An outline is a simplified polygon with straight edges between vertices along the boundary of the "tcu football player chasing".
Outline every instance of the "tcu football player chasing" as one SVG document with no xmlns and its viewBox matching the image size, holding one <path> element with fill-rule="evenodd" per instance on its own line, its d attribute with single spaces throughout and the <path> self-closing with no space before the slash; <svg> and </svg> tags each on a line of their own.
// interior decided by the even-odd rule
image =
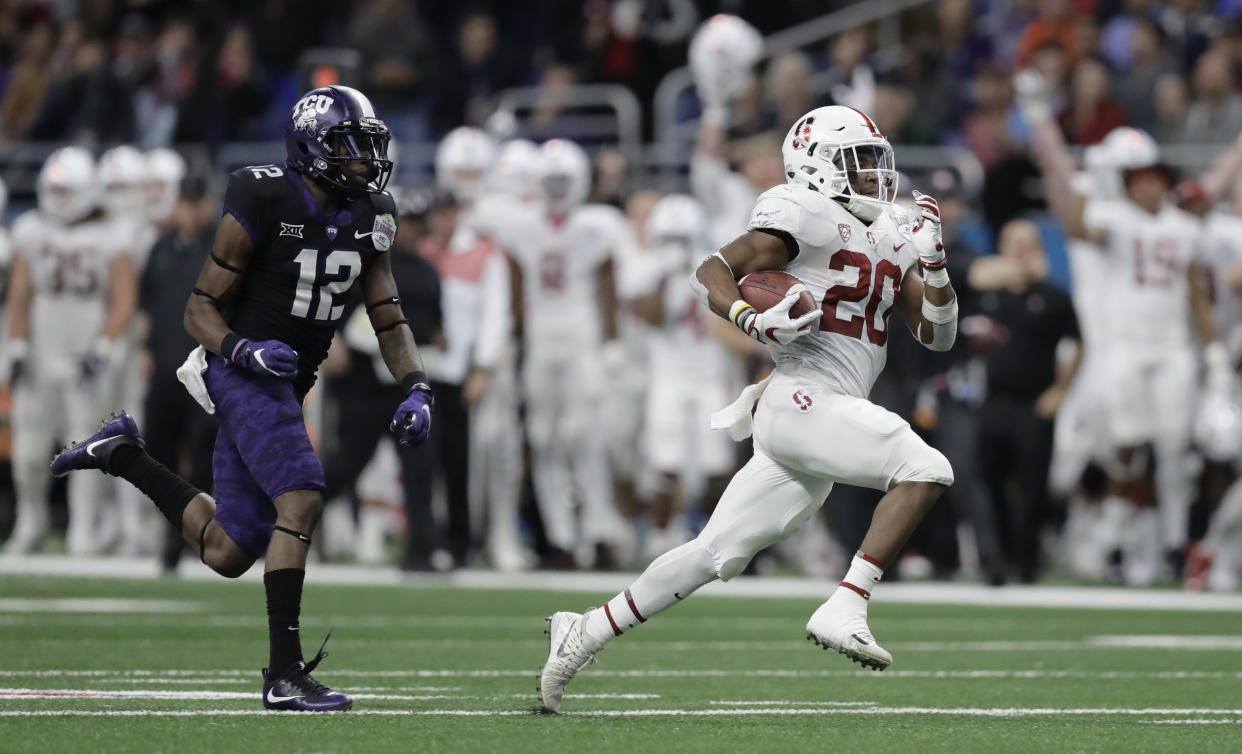
<svg viewBox="0 0 1242 754">
<path fill-rule="evenodd" d="M 568 682 L 607 642 L 680 601 L 707 582 L 737 576 L 758 551 L 793 534 L 821 506 L 836 481 L 887 491 L 843 582 L 807 622 L 807 638 L 880 671 L 893 661 L 867 628 L 867 599 L 889 563 L 954 477 L 947 459 L 920 439 L 903 419 L 866 399 L 885 362 L 889 315 L 895 307 L 916 338 L 930 350 L 948 350 L 957 335 L 957 300 L 947 275 L 935 199 L 913 192 L 922 216 L 911 217 L 892 204 L 897 187 L 892 148 L 868 116 L 851 108 L 834 106 L 815 109 L 796 122 L 782 144 L 787 183 L 764 192 L 754 207 L 747 232 L 704 261 L 691 278 L 691 286 L 710 309 L 771 349 L 777 368 L 769 379 L 748 388 L 734 404 L 712 417 L 737 440 L 751 433 L 751 408 L 755 401 L 753 457 L 733 478 L 699 537 L 658 557 L 628 589 L 587 613 L 558 612 L 550 617 L 550 651 L 538 681 L 544 709 L 558 711 Z M 761 313 L 742 299 L 737 281 L 751 272 L 782 269 L 801 279 L 777 305 Z M 806 289 L 822 302 L 822 308 L 791 320 L 789 310 Z"/>
<path fill-rule="evenodd" d="M 397 297 L 388 254 L 397 233 L 393 199 L 384 190 L 393 165 L 387 158 L 389 132 L 364 95 L 348 86 L 330 86 L 313 90 L 297 101 L 286 124 L 287 164 L 246 167 L 231 174 L 213 250 L 190 296 L 185 315 L 186 328 L 201 344 L 177 373 L 192 395 L 220 423 L 213 460 L 215 498 L 198 490 L 150 457 L 132 419 L 123 412 L 90 438 L 59 453 L 52 463 L 53 475 L 94 468 L 127 480 L 148 496 L 209 566 L 227 578 L 242 575 L 259 557 L 264 557 L 271 657 L 264 676 L 263 705 L 270 710 L 335 711 L 350 709 L 353 700 L 318 683 L 310 674 L 324 656 L 322 649 L 309 663 L 302 660 L 298 621 L 308 548 L 323 507 L 324 474 L 307 435 L 300 406 L 327 351 L 347 296 L 358 283 L 384 359 L 392 374 L 408 392 L 390 426 L 404 444 L 422 443 L 430 430 L 432 398 L 414 341 Z"/>
</svg>

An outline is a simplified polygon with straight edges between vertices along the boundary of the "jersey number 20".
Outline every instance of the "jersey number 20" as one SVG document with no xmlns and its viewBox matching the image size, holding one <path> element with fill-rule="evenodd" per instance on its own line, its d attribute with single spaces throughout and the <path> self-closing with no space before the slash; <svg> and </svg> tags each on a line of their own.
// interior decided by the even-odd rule
<svg viewBox="0 0 1242 754">
<path fill-rule="evenodd" d="M 853 285 L 838 284 L 827 288 L 822 303 L 822 314 L 819 327 L 821 331 L 833 332 L 862 340 L 864 328 L 868 341 L 877 346 L 885 346 L 887 339 L 887 320 L 892 308 L 891 303 L 877 319 L 877 311 L 883 300 L 885 280 L 891 278 L 894 292 L 894 302 L 900 285 L 900 267 L 882 258 L 875 266 L 874 285 L 872 287 L 872 264 L 865 254 L 840 248 L 829 260 L 829 269 L 842 271 L 847 267 L 855 267 L 858 271 L 857 283 Z M 864 315 L 854 315 L 845 320 L 837 316 L 837 304 L 843 302 L 854 303 L 863 301 L 870 294 L 870 298 L 864 309 Z"/>
<path fill-rule="evenodd" d="M 356 250 L 330 250 L 324 260 L 324 274 L 328 276 L 345 275 L 343 279 L 327 281 L 317 285 L 320 250 L 308 248 L 300 251 L 294 261 L 301 267 L 290 314 L 302 318 L 309 318 L 313 299 L 317 296 L 318 300 L 312 319 L 322 321 L 336 321 L 343 315 L 344 304 L 334 305 L 334 296 L 348 291 L 361 271 L 361 256 Z"/>
</svg>

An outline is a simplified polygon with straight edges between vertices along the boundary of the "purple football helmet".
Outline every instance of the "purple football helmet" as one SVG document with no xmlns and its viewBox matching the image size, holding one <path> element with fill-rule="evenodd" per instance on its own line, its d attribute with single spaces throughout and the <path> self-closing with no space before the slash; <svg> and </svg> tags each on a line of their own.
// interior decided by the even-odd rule
<svg viewBox="0 0 1242 754">
<path fill-rule="evenodd" d="M 376 117 L 371 101 L 358 90 L 343 85 L 334 85 L 311 90 L 294 105 L 285 127 L 288 169 L 318 178 L 336 189 L 353 196 L 382 191 L 390 178 L 393 164 L 387 157 L 390 133 L 386 125 Z"/>
</svg>

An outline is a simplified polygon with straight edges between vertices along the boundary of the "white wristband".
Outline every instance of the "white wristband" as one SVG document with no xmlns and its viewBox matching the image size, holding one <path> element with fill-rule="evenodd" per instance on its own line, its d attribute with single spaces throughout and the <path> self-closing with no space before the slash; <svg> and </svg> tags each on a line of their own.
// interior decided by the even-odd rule
<svg viewBox="0 0 1242 754">
<path fill-rule="evenodd" d="M 924 268 L 923 273 L 923 281 L 926 286 L 937 288 L 942 288 L 950 285 L 950 281 L 946 268 L 930 269 Z"/>
<path fill-rule="evenodd" d="M 731 305 L 729 313 L 729 320 L 741 329 L 743 325 L 739 323 L 739 318 L 747 311 L 754 311 L 754 307 L 742 299 L 738 299 Z"/>
<path fill-rule="evenodd" d="M 928 321 L 934 324 L 946 324 L 955 321 L 958 315 L 958 304 L 955 296 L 948 304 L 938 306 L 933 304 L 925 298 L 922 300 L 922 315 Z"/>
</svg>

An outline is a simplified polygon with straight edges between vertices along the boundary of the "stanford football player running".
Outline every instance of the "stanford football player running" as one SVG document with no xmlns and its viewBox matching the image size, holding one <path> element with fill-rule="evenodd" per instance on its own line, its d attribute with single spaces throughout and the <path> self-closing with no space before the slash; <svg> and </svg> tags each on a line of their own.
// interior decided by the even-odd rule
<svg viewBox="0 0 1242 754">
<path fill-rule="evenodd" d="M 393 199 L 384 190 L 393 164 L 386 158 L 390 132 L 362 93 L 343 85 L 314 89 L 297 102 L 286 125 L 287 158 L 284 169 L 275 165 L 246 167 L 231 174 L 213 249 L 188 300 L 185 327 L 201 344 L 177 373 L 191 394 L 220 424 L 213 457 L 215 498 L 196 489 L 146 454 L 134 420 L 122 412 L 92 437 L 61 452 L 51 463 L 56 476 L 78 469 L 97 469 L 125 479 L 149 496 L 210 567 L 226 577 L 237 577 L 264 556 L 271 656 L 264 676 L 263 705 L 270 710 L 337 711 L 350 709 L 353 700 L 318 683 L 310 674 L 324 656 L 322 649 L 311 662 L 303 662 L 298 625 L 307 551 L 323 506 L 324 475 L 303 423 L 301 403 L 327 350 L 347 296 L 358 283 L 386 364 L 408 393 L 390 425 L 403 444 L 421 444 L 430 430 L 432 398 L 414 341 L 397 297 L 388 254 L 397 232 Z"/>
<path fill-rule="evenodd" d="M 880 671 L 893 660 L 869 632 L 866 603 L 885 568 L 954 477 L 947 459 L 917 436 L 905 421 L 866 399 L 885 362 L 889 315 L 895 307 L 915 337 L 930 350 L 948 350 L 956 336 L 957 301 L 948 279 L 935 199 L 913 192 L 922 214 L 912 217 L 891 204 L 898 185 L 891 146 L 868 116 L 851 108 L 836 106 L 815 109 L 797 121 L 782 145 L 787 183 L 764 192 L 755 204 L 747 232 L 704 261 L 691 278 L 691 286 L 712 311 L 771 348 L 777 367 L 772 377 L 745 390 L 737 402 L 713 416 L 713 424 L 739 440 L 751 434 L 753 404 L 754 456 L 733 478 L 699 537 L 657 558 L 627 590 L 584 615 L 562 611 L 550 616 L 550 652 L 540 675 L 541 702 L 548 711 L 558 711 L 568 682 L 605 644 L 716 579 L 727 580 L 739 574 L 758 551 L 793 534 L 821 506 L 835 482 L 887 490 L 844 580 L 806 624 L 807 638 Z M 781 303 L 761 313 L 741 298 L 737 281 L 751 272 L 781 269 L 799 278 Z M 788 312 L 801 293 L 808 288 L 823 307 L 791 321 Z"/>
</svg>

